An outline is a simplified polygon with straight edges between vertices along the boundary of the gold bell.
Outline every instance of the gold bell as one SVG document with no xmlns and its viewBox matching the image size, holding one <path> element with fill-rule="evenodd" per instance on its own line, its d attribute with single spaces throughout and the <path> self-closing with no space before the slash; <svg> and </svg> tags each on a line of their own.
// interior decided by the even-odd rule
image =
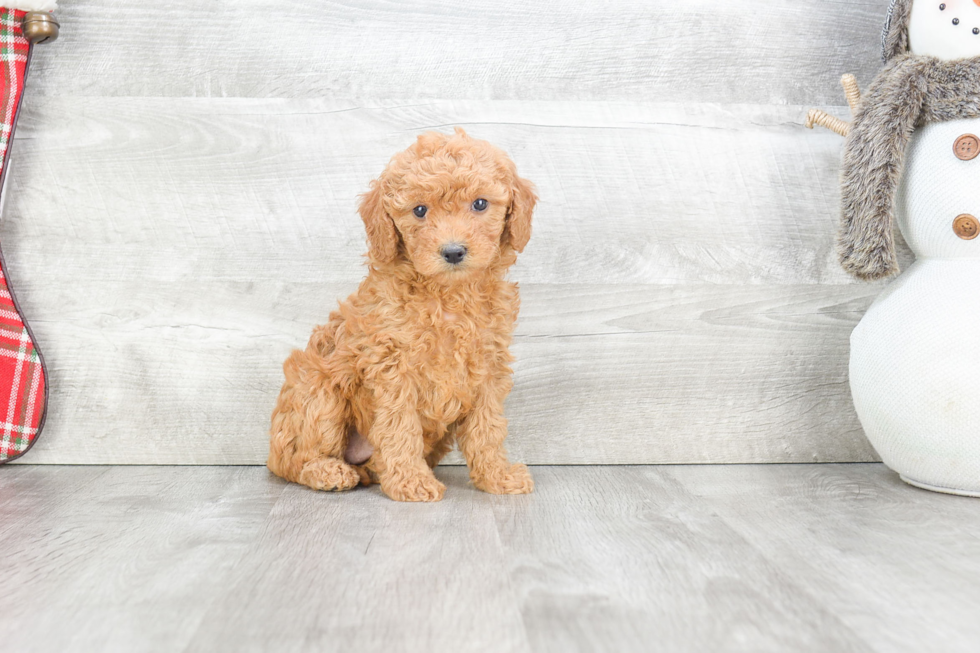
<svg viewBox="0 0 980 653">
<path fill-rule="evenodd" d="M 22 22 L 22 30 L 25 38 L 33 44 L 39 44 L 52 42 L 58 38 L 59 32 L 59 23 L 51 14 L 43 12 L 29 12 L 25 16 Z"/>
</svg>

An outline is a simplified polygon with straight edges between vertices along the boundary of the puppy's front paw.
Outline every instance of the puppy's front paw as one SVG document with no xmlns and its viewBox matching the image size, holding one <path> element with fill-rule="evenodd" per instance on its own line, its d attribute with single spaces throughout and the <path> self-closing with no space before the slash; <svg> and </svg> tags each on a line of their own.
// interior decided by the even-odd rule
<svg viewBox="0 0 980 653">
<path fill-rule="evenodd" d="M 396 501 L 413 502 L 431 502 L 440 501 L 443 497 L 446 489 L 444 484 L 439 481 L 431 474 L 417 474 L 401 478 L 391 482 L 387 482 L 383 479 L 381 483 L 382 489 L 388 497 Z"/>
<path fill-rule="evenodd" d="M 474 485 L 480 490 L 494 494 L 527 494 L 533 491 L 534 483 L 528 468 L 523 464 L 513 464 L 511 466 L 478 478 L 473 478 Z"/>
<path fill-rule="evenodd" d="M 361 482 L 361 477 L 356 469 L 337 458 L 324 456 L 307 462 L 300 473 L 298 481 L 302 484 L 317 490 L 332 491 L 342 491 L 354 488 Z"/>
</svg>

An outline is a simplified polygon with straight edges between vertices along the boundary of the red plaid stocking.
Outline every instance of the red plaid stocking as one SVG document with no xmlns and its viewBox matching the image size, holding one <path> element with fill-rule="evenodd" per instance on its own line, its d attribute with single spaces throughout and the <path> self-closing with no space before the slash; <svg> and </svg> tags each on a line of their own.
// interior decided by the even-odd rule
<svg viewBox="0 0 980 653">
<path fill-rule="evenodd" d="M 43 425 L 47 399 L 47 379 L 42 357 L 29 327 L 21 312 L 11 288 L 6 265 L 0 252 L 0 464 L 23 455 L 35 442 Z M 0 8 L 0 128 L 0 197 L 5 192 L 10 150 L 32 49 L 32 45 L 25 36 L 22 26 L 26 12 L 7 8 Z"/>
</svg>

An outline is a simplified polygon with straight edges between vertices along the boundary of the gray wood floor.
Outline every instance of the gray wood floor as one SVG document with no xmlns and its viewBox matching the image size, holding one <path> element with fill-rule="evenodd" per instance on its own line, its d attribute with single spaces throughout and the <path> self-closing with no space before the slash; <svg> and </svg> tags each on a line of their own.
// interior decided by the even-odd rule
<svg viewBox="0 0 980 653">
<path fill-rule="evenodd" d="M 537 493 L 528 497 L 492 497 L 468 488 L 464 468 L 441 467 L 437 474 L 450 486 L 445 502 L 433 505 L 396 504 L 370 488 L 338 496 L 285 484 L 258 467 L 83 467 L 23 466 L 0 468 L 0 628 L 3 651 L 945 651 L 976 651 L 980 645 L 980 501 L 933 494 L 907 487 L 880 464 L 848 465 L 639 467 L 537 467 Z"/>
</svg>

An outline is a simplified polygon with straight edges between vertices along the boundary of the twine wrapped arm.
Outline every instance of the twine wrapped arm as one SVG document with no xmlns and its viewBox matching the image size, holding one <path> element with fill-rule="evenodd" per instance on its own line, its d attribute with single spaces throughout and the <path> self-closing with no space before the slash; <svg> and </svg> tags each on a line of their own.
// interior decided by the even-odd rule
<svg viewBox="0 0 980 653">
<path fill-rule="evenodd" d="M 824 111 L 816 109 L 810 109 L 804 125 L 809 129 L 813 129 L 815 125 L 823 127 L 845 137 L 849 134 L 852 124 L 848 122 L 831 115 Z M 860 105 L 861 96 L 859 87 L 856 78 L 850 74 L 846 74 L 840 79 L 852 114 L 856 114 Z"/>
</svg>

